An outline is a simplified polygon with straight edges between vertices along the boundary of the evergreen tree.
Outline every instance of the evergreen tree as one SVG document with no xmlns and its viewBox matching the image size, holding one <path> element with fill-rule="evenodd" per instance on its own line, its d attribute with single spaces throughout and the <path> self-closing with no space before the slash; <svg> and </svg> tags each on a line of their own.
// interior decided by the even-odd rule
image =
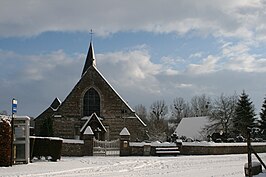
<svg viewBox="0 0 266 177">
<path fill-rule="evenodd" d="M 259 121 L 260 125 L 259 127 L 261 131 L 263 138 L 266 139 L 266 98 L 265 96 L 264 100 L 260 114 L 260 116 L 261 120 Z"/>
<path fill-rule="evenodd" d="M 248 127 L 253 128 L 255 125 L 255 109 L 253 104 L 248 95 L 243 91 L 243 92 L 240 96 L 237 102 L 235 113 L 235 118 L 234 116 L 233 122 L 236 134 L 237 133 L 239 133 L 245 137 L 247 137 L 247 129 Z"/>
</svg>

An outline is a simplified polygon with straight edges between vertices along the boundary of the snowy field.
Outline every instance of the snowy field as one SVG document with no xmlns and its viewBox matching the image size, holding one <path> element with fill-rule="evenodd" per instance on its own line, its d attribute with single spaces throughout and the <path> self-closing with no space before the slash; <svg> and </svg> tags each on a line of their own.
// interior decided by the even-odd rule
<svg viewBox="0 0 266 177">
<path fill-rule="evenodd" d="M 158 177 L 244 177 L 244 165 L 247 161 L 247 154 L 239 154 L 237 155 L 227 155 L 205 156 L 188 156 L 166 157 L 63 157 L 59 162 L 49 162 L 45 160 L 34 160 L 34 163 L 21 165 L 17 165 L 10 167 L 0 167 L 0 176 L 21 176 L 25 177 L 32 176 L 59 176 L 64 177 L 69 176 L 69 177 L 73 176 L 108 177 L 143 177 L 147 176 Z M 266 161 L 266 153 L 259 154 L 265 163 Z M 265 173 L 256 176 L 262 177 L 266 177 Z M 255 161 L 255 157 L 253 157 L 253 161 Z"/>
</svg>

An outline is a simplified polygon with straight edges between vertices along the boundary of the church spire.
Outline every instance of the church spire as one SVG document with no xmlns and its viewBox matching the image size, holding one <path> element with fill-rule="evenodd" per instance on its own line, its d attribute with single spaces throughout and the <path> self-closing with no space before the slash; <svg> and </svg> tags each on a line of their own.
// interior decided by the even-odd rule
<svg viewBox="0 0 266 177">
<path fill-rule="evenodd" d="M 92 66 L 96 67 L 96 64 L 94 52 L 92 41 L 91 40 L 90 44 L 86 59 L 82 74 L 83 77 L 84 74 L 90 66 Z"/>
</svg>

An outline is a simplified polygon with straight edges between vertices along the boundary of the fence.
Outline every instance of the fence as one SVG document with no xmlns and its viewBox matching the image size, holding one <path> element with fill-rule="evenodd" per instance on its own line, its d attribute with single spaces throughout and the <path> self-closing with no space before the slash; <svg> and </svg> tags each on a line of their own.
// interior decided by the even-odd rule
<svg viewBox="0 0 266 177">
<path fill-rule="evenodd" d="M 93 156 L 119 156 L 120 150 L 120 141 L 119 139 L 111 141 L 102 141 L 96 140 L 94 137 L 93 142 Z"/>
</svg>

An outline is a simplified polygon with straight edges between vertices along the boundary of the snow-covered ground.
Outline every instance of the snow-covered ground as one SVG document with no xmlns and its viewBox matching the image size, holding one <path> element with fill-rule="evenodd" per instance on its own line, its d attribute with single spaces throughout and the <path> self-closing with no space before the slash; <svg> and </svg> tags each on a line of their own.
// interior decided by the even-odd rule
<svg viewBox="0 0 266 177">
<path fill-rule="evenodd" d="M 244 165 L 247 161 L 247 154 L 239 154 L 237 155 L 226 155 L 204 156 L 188 156 L 166 157 L 91 157 L 63 157 L 59 162 L 49 162 L 45 160 L 34 160 L 34 163 L 19 165 L 15 165 L 11 167 L 0 167 L 0 176 L 21 176 L 25 177 L 32 176 L 60 176 L 64 177 L 69 176 L 75 176 L 106 177 L 141 177 L 145 176 L 160 177 L 244 177 Z M 265 163 L 266 161 L 266 153 L 259 154 Z M 257 176 L 262 177 L 266 177 L 265 173 Z M 253 161 L 255 161 L 257 157 L 253 157 Z"/>
</svg>

